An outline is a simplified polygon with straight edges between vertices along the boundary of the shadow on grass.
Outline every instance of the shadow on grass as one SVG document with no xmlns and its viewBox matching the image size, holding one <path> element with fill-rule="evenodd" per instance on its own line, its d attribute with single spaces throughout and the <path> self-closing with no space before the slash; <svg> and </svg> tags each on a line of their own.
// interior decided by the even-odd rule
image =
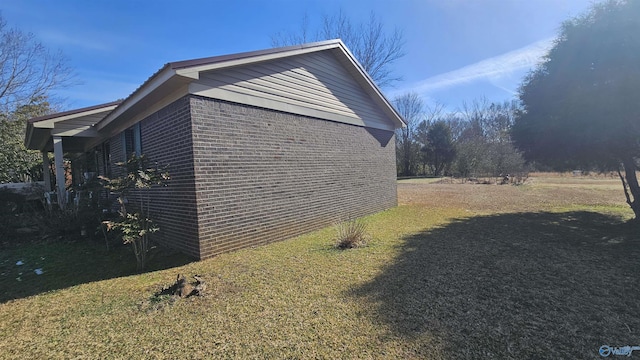
<svg viewBox="0 0 640 360">
<path fill-rule="evenodd" d="M 523 213 L 476 217 L 453 221 L 444 226 L 407 237 L 402 251 L 397 260 L 372 282 L 354 290 L 352 295 L 372 302 L 377 313 L 375 317 L 399 336 L 415 339 L 428 334 L 435 342 L 416 349 L 417 354 L 425 356 L 443 352 L 446 358 L 599 358 L 598 349 L 605 344 L 613 346 L 640 345 L 640 235 L 636 224 L 622 222 L 617 218 L 592 212 L 570 212 L 566 213 Z"/>
<path fill-rule="evenodd" d="M 130 246 L 119 244 L 107 251 L 104 243 L 78 240 L 79 241 L 64 241 L 45 243 L 25 243 L 3 248 L 0 254 L 0 303 L 29 296 L 90 282 L 137 274 L 135 257 Z M 184 265 L 194 260 L 193 259 L 172 249 L 158 247 L 151 250 L 151 258 L 148 263 L 147 272 L 171 268 Z"/>
</svg>

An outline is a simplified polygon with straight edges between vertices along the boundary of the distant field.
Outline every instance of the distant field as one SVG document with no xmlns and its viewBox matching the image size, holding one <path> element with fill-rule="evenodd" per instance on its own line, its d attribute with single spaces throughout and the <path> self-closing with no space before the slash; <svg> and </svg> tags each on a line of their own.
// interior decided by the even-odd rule
<svg viewBox="0 0 640 360">
<path fill-rule="evenodd" d="M 427 184 L 436 183 L 442 181 L 443 178 L 414 178 L 397 180 L 399 184 Z"/>
<path fill-rule="evenodd" d="M 610 190 L 619 191 L 623 198 L 622 184 L 617 174 L 612 173 L 602 174 L 595 174 L 575 176 L 571 174 L 537 173 L 533 173 L 530 178 L 530 184 L 534 186 L 555 187 L 568 187 L 588 189 L 599 190 Z"/>
<path fill-rule="evenodd" d="M 398 182 L 399 203 L 405 205 L 420 205 L 430 207 L 436 207 L 457 208 L 484 214 L 492 213 L 536 211 L 576 208 L 588 209 L 593 207 L 600 210 L 619 213 L 623 216 L 628 217 L 633 215 L 625 200 L 620 180 L 607 177 L 599 178 L 595 177 L 551 176 L 547 174 L 534 174 L 522 185 L 514 186 L 506 185 L 463 183 L 459 180 L 443 179 L 439 181 L 435 179 L 425 179 L 403 180 Z"/>
<path fill-rule="evenodd" d="M 614 179 L 534 174 L 524 186 L 439 183 L 435 178 L 398 181 L 399 207 L 364 218 L 372 238 L 368 247 L 344 251 L 333 249 L 335 231 L 331 228 L 272 245 L 225 254 L 209 260 L 178 266 L 163 260 L 154 267 L 162 270 L 136 275 L 120 269 L 118 264 L 131 259 L 118 252 L 106 255 L 101 243 L 51 243 L 7 247 L 0 254 L 0 313 L 0 358 L 82 358 L 173 359 L 177 358 L 304 359 L 308 358 L 417 359 L 598 359 L 600 346 L 640 345 L 640 229 L 630 219 L 633 215 Z M 178 273 L 186 275 L 200 274 L 208 284 L 207 296 L 178 300 L 152 295 L 164 285 L 172 283 Z M 40 277 L 32 273 L 36 266 L 44 272 Z M 89 265 L 98 256 L 97 266 Z"/>
</svg>

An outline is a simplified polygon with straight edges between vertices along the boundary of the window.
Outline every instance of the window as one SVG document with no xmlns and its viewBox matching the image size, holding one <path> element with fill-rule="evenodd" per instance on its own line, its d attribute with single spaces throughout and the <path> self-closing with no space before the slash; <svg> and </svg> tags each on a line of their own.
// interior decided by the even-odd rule
<svg viewBox="0 0 640 360">
<path fill-rule="evenodd" d="M 110 144 L 108 140 L 107 142 L 103 143 L 102 146 L 101 150 L 102 154 L 102 175 L 106 176 L 106 177 L 110 178 L 112 177 L 111 168 L 111 157 Z"/>
<path fill-rule="evenodd" d="M 135 125 L 125 130 L 122 134 L 122 139 L 124 150 L 125 161 L 129 159 L 134 154 L 139 157 L 142 153 L 140 123 L 136 123 Z"/>
</svg>

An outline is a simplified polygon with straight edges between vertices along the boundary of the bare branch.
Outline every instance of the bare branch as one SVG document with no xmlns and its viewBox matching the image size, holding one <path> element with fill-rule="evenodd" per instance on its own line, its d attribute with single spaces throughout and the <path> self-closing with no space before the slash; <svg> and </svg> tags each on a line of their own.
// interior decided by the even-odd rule
<svg viewBox="0 0 640 360">
<path fill-rule="evenodd" d="M 17 29 L 7 27 L 6 21 L 0 16 L 0 109 L 10 111 L 23 104 L 29 103 L 32 99 L 50 95 L 51 91 L 71 85 L 73 78 L 73 74 L 61 52 L 51 52 L 30 33 L 25 33 Z"/>
<path fill-rule="evenodd" d="M 337 14 L 331 15 L 326 14 L 321 17 L 319 29 L 313 37 L 309 30 L 309 19 L 305 13 L 300 29 L 296 32 L 279 32 L 271 37 L 272 46 L 281 46 L 301 44 L 310 41 L 317 41 L 335 39 L 341 39 L 352 52 L 363 68 L 371 77 L 377 85 L 383 87 L 388 86 L 401 79 L 393 74 L 392 67 L 393 63 L 405 55 L 404 48 L 405 43 L 403 34 L 401 30 L 395 29 L 390 33 L 386 32 L 383 24 L 372 11 L 367 22 L 354 25 L 341 9 Z"/>
<path fill-rule="evenodd" d="M 418 94 L 414 92 L 410 92 L 400 96 L 394 99 L 394 104 L 398 112 L 407 124 L 407 128 L 413 128 L 419 121 L 423 114 L 424 105 L 422 100 Z"/>
<path fill-rule="evenodd" d="M 429 123 L 433 122 L 444 117 L 446 108 L 444 104 L 439 102 L 435 102 L 434 104 L 425 106 L 425 120 Z"/>
</svg>

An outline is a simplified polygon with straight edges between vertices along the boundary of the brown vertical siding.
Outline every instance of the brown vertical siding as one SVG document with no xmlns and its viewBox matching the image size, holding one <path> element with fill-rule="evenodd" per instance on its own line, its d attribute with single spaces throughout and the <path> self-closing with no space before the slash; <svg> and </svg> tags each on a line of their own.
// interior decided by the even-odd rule
<svg viewBox="0 0 640 360">
<path fill-rule="evenodd" d="M 396 205 L 395 149 L 393 132 L 371 129 L 205 98 L 191 96 L 192 132 L 199 222 L 200 258 L 207 258 L 226 251 L 285 239 L 329 225 L 334 222 L 378 212 Z"/>
</svg>

